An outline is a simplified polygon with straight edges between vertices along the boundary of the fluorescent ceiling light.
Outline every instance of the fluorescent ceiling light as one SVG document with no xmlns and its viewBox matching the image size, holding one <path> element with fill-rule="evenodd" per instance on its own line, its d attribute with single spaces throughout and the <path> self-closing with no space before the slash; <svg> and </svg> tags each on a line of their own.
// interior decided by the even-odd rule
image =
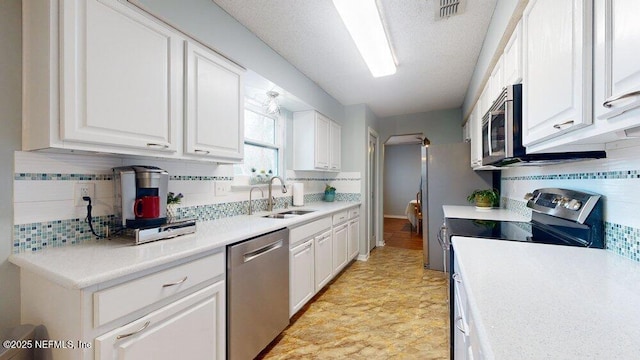
<svg viewBox="0 0 640 360">
<path fill-rule="evenodd" d="M 374 77 L 380 77 L 394 74 L 396 71 L 396 67 L 375 0 L 333 0 L 334 5 L 346 26 L 358 49 Z"/>
</svg>

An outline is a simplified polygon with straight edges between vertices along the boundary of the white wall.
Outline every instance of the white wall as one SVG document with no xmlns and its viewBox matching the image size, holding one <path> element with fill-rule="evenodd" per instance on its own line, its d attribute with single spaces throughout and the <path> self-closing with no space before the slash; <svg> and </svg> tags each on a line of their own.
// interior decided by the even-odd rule
<svg viewBox="0 0 640 360">
<path fill-rule="evenodd" d="M 382 118 L 379 126 L 381 142 L 385 142 L 390 136 L 417 133 L 422 133 L 430 140 L 432 144 L 453 143 L 462 141 L 462 116 L 461 109 L 449 109 L 447 110 L 440 110 L 422 113 L 411 114 Z"/>
<path fill-rule="evenodd" d="M 0 123 L 2 127 L 0 134 L 0 196 L 0 230 L 0 334 L 6 328 L 17 325 L 20 319 L 19 290 L 19 275 L 18 268 L 6 261 L 12 250 L 13 216 L 13 207 L 8 205 L 13 203 L 13 158 L 14 150 L 20 149 L 21 143 L 21 16 L 21 0 L 1 0 L 0 5 Z"/>
<path fill-rule="evenodd" d="M 405 212 L 408 202 L 416 199 L 416 193 L 420 190 L 421 168 L 421 145 L 417 144 L 408 144 L 404 145 L 386 145 L 384 151 L 384 216 L 402 217 L 406 216 Z"/>
</svg>

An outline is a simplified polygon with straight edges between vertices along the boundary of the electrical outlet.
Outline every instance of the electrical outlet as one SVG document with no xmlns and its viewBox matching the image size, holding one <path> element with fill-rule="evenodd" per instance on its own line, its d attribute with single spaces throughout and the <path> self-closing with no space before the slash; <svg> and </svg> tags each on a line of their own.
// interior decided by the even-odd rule
<svg viewBox="0 0 640 360">
<path fill-rule="evenodd" d="M 77 182 L 75 185 L 74 192 L 75 206 L 85 206 L 89 203 L 83 200 L 83 197 L 87 196 L 91 198 L 93 203 L 95 200 L 95 183 L 89 182 Z"/>
<path fill-rule="evenodd" d="M 214 196 L 223 196 L 228 195 L 228 194 L 231 190 L 231 185 L 229 182 L 225 182 L 219 181 L 220 182 L 215 182 L 214 189 Z"/>
</svg>

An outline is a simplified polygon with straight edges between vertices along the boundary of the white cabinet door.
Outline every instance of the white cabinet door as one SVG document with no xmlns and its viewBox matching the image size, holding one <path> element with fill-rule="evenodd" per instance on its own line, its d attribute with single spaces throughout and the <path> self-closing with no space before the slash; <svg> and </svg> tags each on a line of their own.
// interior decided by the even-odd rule
<svg viewBox="0 0 640 360">
<path fill-rule="evenodd" d="M 332 278 L 333 273 L 332 260 L 332 232 L 329 230 L 320 235 L 315 238 L 315 292 L 320 291 Z"/>
<path fill-rule="evenodd" d="M 329 169 L 330 154 L 329 149 L 330 130 L 331 122 L 326 118 L 320 114 L 316 114 L 315 125 L 315 167 L 321 169 Z"/>
<path fill-rule="evenodd" d="M 335 275 L 345 267 L 348 262 L 348 222 L 338 226 L 333 229 L 333 274 Z"/>
<path fill-rule="evenodd" d="M 502 91 L 504 87 L 503 66 L 503 55 L 498 60 L 490 76 L 489 81 L 489 107 L 493 104 L 498 97 Z"/>
<path fill-rule="evenodd" d="M 78 0 L 61 2 L 61 81 L 60 88 L 61 96 L 60 113 L 61 119 L 60 138 L 64 141 L 89 143 L 172 152 L 176 151 L 176 130 L 181 121 L 182 61 L 181 37 L 168 27 L 137 12 L 115 0 Z"/>
<path fill-rule="evenodd" d="M 290 316 L 293 316 L 306 302 L 312 298 L 315 293 L 314 282 L 314 249 L 313 238 L 290 250 Z"/>
<path fill-rule="evenodd" d="M 341 166 L 341 126 L 332 121 L 330 123 L 330 171 L 339 171 Z"/>
<path fill-rule="evenodd" d="M 242 69 L 202 45 L 189 41 L 186 45 L 186 135 L 185 153 L 229 161 L 240 161 L 243 157 L 244 110 L 243 85 L 242 81 L 243 75 Z"/>
<path fill-rule="evenodd" d="M 522 23 L 519 22 L 512 34 L 510 39 L 505 47 L 503 55 L 504 79 L 504 86 L 522 83 Z"/>
<path fill-rule="evenodd" d="M 479 115 L 481 119 L 488 110 L 489 110 L 491 104 L 490 93 L 489 87 L 490 87 L 489 82 L 487 82 L 479 99 L 478 103 L 480 104 L 479 109 Z"/>
<path fill-rule="evenodd" d="M 640 107 L 640 62 L 637 61 L 638 47 L 640 43 L 640 2 L 632 0 L 612 0 L 599 2 L 597 7 L 598 15 L 598 33 L 600 34 L 596 40 L 596 65 L 595 114 L 598 119 L 611 119 L 623 113 Z M 636 119 L 640 110 L 635 110 Z"/>
<path fill-rule="evenodd" d="M 226 319 L 225 310 L 225 282 L 222 281 L 198 291 L 145 316 L 131 323 L 109 332 L 95 339 L 95 360 L 127 360 L 150 359 L 166 360 L 181 359 L 225 359 L 225 336 Z"/>
<path fill-rule="evenodd" d="M 359 253 L 360 235 L 360 226 L 359 217 L 349 220 L 348 237 L 348 260 L 351 260 L 357 257 Z"/>
<path fill-rule="evenodd" d="M 482 128 L 481 124 L 482 120 L 479 113 L 479 107 L 480 106 L 476 105 L 473 110 L 468 121 L 470 129 L 470 136 L 471 158 L 470 156 L 471 167 L 475 169 L 476 168 L 482 166 L 482 133 L 481 135 Z"/>
<path fill-rule="evenodd" d="M 547 0 L 531 0 L 524 11 L 522 20 L 523 28 L 523 142 L 525 146 L 581 128 L 592 123 L 592 45 L 592 18 L 593 2 L 580 0 L 563 1 Z"/>
</svg>

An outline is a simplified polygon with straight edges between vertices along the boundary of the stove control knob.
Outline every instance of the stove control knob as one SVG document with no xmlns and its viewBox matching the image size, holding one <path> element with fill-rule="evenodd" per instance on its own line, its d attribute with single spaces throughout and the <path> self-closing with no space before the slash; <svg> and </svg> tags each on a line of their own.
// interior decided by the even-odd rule
<svg viewBox="0 0 640 360">
<path fill-rule="evenodd" d="M 565 203 L 564 206 L 565 208 L 576 211 L 580 209 L 582 204 L 581 203 L 581 202 L 575 199 L 571 199 L 571 200 Z"/>
</svg>

